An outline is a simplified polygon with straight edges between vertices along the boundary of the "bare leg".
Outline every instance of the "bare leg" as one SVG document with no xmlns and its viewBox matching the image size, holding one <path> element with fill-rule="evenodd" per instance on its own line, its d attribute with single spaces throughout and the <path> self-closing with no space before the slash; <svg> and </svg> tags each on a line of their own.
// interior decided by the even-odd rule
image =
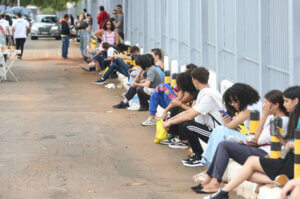
<svg viewBox="0 0 300 199">
<path fill-rule="evenodd" d="M 216 192 L 218 191 L 220 187 L 220 183 L 218 182 L 217 178 L 212 178 L 210 182 L 203 187 L 202 191 L 209 192 Z"/>
<path fill-rule="evenodd" d="M 255 156 L 250 156 L 252 157 L 249 157 L 243 166 L 240 170 L 238 174 L 225 186 L 222 190 L 226 192 L 230 192 L 243 182 L 249 179 L 250 179 L 254 172 L 258 172 L 264 174 L 264 172 L 261 166 L 259 161 L 259 157 Z M 258 179 L 257 179 L 255 180 L 260 180 Z"/>
<path fill-rule="evenodd" d="M 98 61 L 95 62 L 95 66 L 96 72 L 102 71 L 101 70 L 101 69 L 100 65 Z"/>
<path fill-rule="evenodd" d="M 254 183 L 261 184 L 269 184 L 274 182 L 268 177 L 268 176 L 264 174 L 259 172 L 254 172 L 256 173 L 253 173 L 251 177 L 247 180 L 252 182 Z"/>
<path fill-rule="evenodd" d="M 295 199 L 299 198 L 300 194 L 300 187 L 298 186 L 296 186 L 291 193 L 291 199 Z"/>
</svg>

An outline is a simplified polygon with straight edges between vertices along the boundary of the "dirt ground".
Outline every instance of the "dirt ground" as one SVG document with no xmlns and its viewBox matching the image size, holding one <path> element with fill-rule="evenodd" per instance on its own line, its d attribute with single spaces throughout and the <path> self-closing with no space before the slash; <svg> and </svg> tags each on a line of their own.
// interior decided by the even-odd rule
<svg viewBox="0 0 300 199">
<path fill-rule="evenodd" d="M 147 113 L 127 110 L 113 110 L 112 106 L 120 101 L 123 89 L 110 90 L 92 83 L 97 78 L 94 72 L 89 73 L 80 69 L 81 60 L 78 47 L 72 44 L 70 50 L 70 60 L 64 60 L 60 58 L 60 41 L 49 39 L 40 39 L 36 41 L 27 41 L 23 61 L 16 61 L 13 70 L 20 82 L 16 82 L 11 79 L 0 83 L 0 118 L 1 122 L 0 131 L 0 199 L 58 199 L 71 198 L 78 199 L 115 198 L 174 198 L 202 198 L 203 196 L 193 193 L 189 188 L 194 185 L 191 179 L 192 175 L 202 171 L 198 168 L 187 168 L 182 166 L 181 159 L 186 157 L 187 151 L 173 149 L 153 143 L 155 132 L 155 127 L 142 127 L 139 123 L 147 118 Z"/>
</svg>

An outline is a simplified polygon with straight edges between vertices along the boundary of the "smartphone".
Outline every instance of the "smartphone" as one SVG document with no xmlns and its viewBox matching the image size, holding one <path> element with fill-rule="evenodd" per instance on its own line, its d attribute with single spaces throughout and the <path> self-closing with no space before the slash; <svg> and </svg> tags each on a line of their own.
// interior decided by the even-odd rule
<svg viewBox="0 0 300 199">
<path fill-rule="evenodd" d="M 219 110 L 219 112 L 225 116 L 228 116 L 231 120 L 232 118 L 227 112 L 223 110 Z"/>
</svg>

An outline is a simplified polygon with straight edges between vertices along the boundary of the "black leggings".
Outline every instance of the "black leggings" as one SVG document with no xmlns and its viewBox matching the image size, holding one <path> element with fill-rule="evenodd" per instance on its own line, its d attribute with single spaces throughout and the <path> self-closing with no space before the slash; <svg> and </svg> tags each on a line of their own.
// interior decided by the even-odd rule
<svg viewBox="0 0 300 199">
<path fill-rule="evenodd" d="M 22 57 L 24 49 L 24 45 L 26 40 L 26 38 L 16 38 L 16 49 L 19 50 L 20 49 L 21 50 L 21 54 L 18 55 Z"/>
<path fill-rule="evenodd" d="M 201 156 L 203 152 L 203 150 L 199 140 L 200 139 L 206 143 L 208 142 L 210 134 L 214 130 L 206 125 L 202 124 L 201 124 L 192 120 L 193 121 L 188 121 L 181 124 L 181 130 L 180 134 L 182 134 L 186 137 L 190 144 L 193 151 L 197 156 Z"/>
</svg>

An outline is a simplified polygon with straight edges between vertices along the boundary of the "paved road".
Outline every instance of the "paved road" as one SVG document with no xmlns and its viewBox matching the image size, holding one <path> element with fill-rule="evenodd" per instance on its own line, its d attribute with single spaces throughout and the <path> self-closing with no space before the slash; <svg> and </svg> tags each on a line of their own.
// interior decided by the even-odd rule
<svg viewBox="0 0 300 199">
<path fill-rule="evenodd" d="M 23 62 L 17 62 L 13 69 L 20 82 L 8 81 L 0 83 L 0 118 L 1 122 L 0 131 L 0 199 L 42 199 L 51 198 L 59 199 L 70 198 L 81 199 L 116 198 L 202 198 L 190 191 L 189 187 L 194 185 L 190 177 L 200 169 L 184 168 L 179 161 L 186 156 L 186 151 L 169 149 L 153 143 L 155 131 L 154 127 L 142 127 L 138 124 L 146 118 L 146 113 L 133 112 L 125 110 L 109 113 L 111 106 L 120 101 L 123 90 L 119 89 L 112 91 L 91 83 L 95 78 L 95 74 L 85 72 L 80 69 L 79 51 L 77 47 L 71 47 L 71 60 L 65 61 L 60 59 L 60 41 L 49 39 L 43 39 L 27 43 Z"/>
</svg>

